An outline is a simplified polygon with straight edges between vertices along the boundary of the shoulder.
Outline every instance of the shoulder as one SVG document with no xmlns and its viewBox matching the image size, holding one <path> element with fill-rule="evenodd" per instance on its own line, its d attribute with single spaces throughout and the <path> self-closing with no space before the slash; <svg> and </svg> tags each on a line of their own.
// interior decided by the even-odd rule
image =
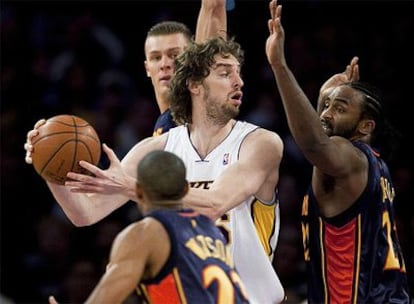
<svg viewBox="0 0 414 304">
<path fill-rule="evenodd" d="M 158 149 L 163 149 L 165 144 L 168 137 L 169 131 L 158 136 L 154 136 L 148 137 L 138 142 L 131 150 L 132 151 L 144 149 L 150 151 Z"/>
<path fill-rule="evenodd" d="M 283 151 L 283 142 L 280 136 L 275 132 L 259 127 L 255 128 L 251 133 L 246 136 L 244 144 L 250 146 L 254 146 L 256 145 L 261 148 L 266 148 L 279 150 Z"/>
<path fill-rule="evenodd" d="M 134 223 L 130 224 L 121 231 L 116 237 L 115 242 L 120 243 L 124 243 L 128 242 L 130 245 L 128 246 L 136 247 L 134 246 L 140 247 L 144 244 L 152 241 L 156 235 L 158 239 L 164 233 L 166 233 L 166 230 L 160 221 L 152 217 L 144 217 L 144 218 Z"/>
<path fill-rule="evenodd" d="M 284 146 L 281 137 L 276 133 L 259 127 L 247 135 L 241 145 L 239 154 L 240 160 L 244 159 L 249 162 L 254 159 L 258 160 L 261 162 L 276 163 L 274 164 L 280 163 L 283 155 Z"/>
</svg>

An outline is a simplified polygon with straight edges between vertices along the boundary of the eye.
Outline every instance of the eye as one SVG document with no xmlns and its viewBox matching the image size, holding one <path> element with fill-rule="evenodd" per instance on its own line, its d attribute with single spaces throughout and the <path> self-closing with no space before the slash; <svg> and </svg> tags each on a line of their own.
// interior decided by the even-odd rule
<svg viewBox="0 0 414 304">
<path fill-rule="evenodd" d="M 177 53 L 174 53 L 170 56 L 174 59 L 176 58 L 181 54 Z"/>
<path fill-rule="evenodd" d="M 225 71 L 223 73 L 222 71 L 219 75 L 222 77 L 228 78 L 230 75 L 231 74 Z"/>
<path fill-rule="evenodd" d="M 345 109 L 344 108 L 340 106 L 336 106 L 335 109 L 336 112 L 340 113 L 344 113 L 345 111 Z"/>
<path fill-rule="evenodd" d="M 149 57 L 150 61 L 157 62 L 161 60 L 162 56 L 160 55 L 154 55 L 150 57 L 150 59 Z"/>
</svg>

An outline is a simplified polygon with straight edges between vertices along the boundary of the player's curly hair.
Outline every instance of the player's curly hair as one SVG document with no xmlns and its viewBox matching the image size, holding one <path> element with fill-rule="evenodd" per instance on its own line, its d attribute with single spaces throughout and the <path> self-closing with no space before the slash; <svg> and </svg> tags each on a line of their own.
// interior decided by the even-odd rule
<svg viewBox="0 0 414 304">
<path fill-rule="evenodd" d="M 188 86 L 190 82 L 196 82 L 200 83 L 210 74 L 210 68 L 214 65 L 215 61 L 214 56 L 219 54 L 226 58 L 232 55 L 239 61 L 241 66 L 244 61 L 244 52 L 241 48 L 240 44 L 235 41 L 233 37 L 226 39 L 219 37 L 214 37 L 202 43 L 191 43 L 184 53 L 177 57 L 175 61 L 175 70 L 174 75 L 170 84 L 171 88 L 169 97 L 170 103 L 170 107 L 173 118 L 178 125 L 192 122 L 192 105 L 190 92 Z"/>
</svg>

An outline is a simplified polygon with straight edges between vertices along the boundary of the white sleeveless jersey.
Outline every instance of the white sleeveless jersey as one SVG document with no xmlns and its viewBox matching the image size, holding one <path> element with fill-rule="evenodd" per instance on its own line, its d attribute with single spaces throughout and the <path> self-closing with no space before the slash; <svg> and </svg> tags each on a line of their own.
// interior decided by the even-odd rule
<svg viewBox="0 0 414 304">
<path fill-rule="evenodd" d="M 233 260 L 249 295 L 250 303 L 257 304 L 272 304 L 281 302 L 284 298 L 284 292 L 279 279 L 272 265 L 272 261 L 278 238 L 280 221 L 279 206 L 277 202 L 270 204 L 261 203 L 256 197 L 251 197 L 222 216 L 216 223 L 222 230 L 230 244 Z M 190 141 L 188 129 L 186 125 L 170 129 L 165 149 L 176 154 L 183 159 L 187 169 L 187 178 L 190 183 L 191 187 L 198 187 L 208 189 L 211 183 L 229 166 L 237 161 L 241 145 L 246 136 L 259 127 L 246 122 L 238 121 L 229 135 L 212 151 L 202 160 Z"/>
</svg>

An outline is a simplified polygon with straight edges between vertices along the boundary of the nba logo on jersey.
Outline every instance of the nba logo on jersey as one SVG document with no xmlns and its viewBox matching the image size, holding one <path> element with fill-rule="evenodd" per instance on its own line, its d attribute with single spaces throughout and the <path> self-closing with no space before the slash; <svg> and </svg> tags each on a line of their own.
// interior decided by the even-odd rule
<svg viewBox="0 0 414 304">
<path fill-rule="evenodd" d="M 229 153 L 225 153 L 223 157 L 223 164 L 224 166 L 228 164 L 229 162 Z"/>
</svg>

